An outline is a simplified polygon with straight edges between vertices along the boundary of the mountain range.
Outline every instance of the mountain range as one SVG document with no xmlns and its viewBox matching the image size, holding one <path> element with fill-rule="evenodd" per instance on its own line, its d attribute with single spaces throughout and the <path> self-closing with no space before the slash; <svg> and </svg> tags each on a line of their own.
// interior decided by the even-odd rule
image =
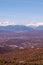
<svg viewBox="0 0 43 65">
<path fill-rule="evenodd" d="M 43 26 L 41 25 L 37 27 L 33 26 L 29 26 L 19 25 L 11 25 L 7 26 L 0 26 L 0 31 L 28 31 L 39 30 L 43 30 Z"/>
<path fill-rule="evenodd" d="M 31 26 L 17 25 L 11 25 L 7 26 L 0 26 L 0 53 L 6 52 L 12 50 L 19 49 L 32 48 L 38 48 L 43 47 L 43 26 L 33 27 L 35 26 Z"/>
</svg>

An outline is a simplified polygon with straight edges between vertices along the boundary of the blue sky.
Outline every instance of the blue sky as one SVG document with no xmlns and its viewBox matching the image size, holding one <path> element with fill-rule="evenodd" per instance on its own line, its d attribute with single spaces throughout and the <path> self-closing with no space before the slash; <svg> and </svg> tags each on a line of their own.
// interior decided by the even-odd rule
<svg viewBox="0 0 43 65">
<path fill-rule="evenodd" d="M 18 24 L 23 25 L 21 24 L 25 25 L 31 23 L 43 23 L 43 0 L 0 0 L 0 22 L 11 22 L 11 23 L 14 22 L 16 24 Z M 1 24 L 2 23 L 0 23 L 0 24 Z"/>
</svg>

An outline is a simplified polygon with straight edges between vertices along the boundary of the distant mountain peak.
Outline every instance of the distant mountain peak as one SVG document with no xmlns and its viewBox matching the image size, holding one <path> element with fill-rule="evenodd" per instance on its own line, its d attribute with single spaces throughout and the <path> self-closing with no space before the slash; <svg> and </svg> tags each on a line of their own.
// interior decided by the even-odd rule
<svg viewBox="0 0 43 65">
<path fill-rule="evenodd" d="M 22 25 L 10 25 L 6 26 L 0 26 L 0 30 L 5 31 L 32 31 L 33 29 L 33 28 Z"/>
</svg>

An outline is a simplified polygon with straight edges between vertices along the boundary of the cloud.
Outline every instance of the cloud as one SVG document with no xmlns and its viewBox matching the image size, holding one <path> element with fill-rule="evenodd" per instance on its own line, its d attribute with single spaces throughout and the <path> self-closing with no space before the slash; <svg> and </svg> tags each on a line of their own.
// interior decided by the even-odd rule
<svg viewBox="0 0 43 65">
<path fill-rule="evenodd" d="M 6 26 L 11 25 L 15 25 L 15 22 L 11 22 L 8 21 L 4 22 L 0 22 L 0 26 Z"/>
<path fill-rule="evenodd" d="M 0 26 L 17 25 L 17 24 L 15 24 L 15 22 L 9 22 L 9 21 L 0 22 Z M 29 23 L 29 24 L 26 24 L 26 25 L 24 24 L 25 26 L 39 26 L 39 25 L 43 25 L 43 22 L 39 22 L 39 23 L 38 22 L 37 23 Z M 19 25 L 19 24 L 18 25 Z M 21 25 L 21 24 L 20 25 Z"/>
<path fill-rule="evenodd" d="M 43 25 L 43 22 L 38 22 L 40 23 L 30 23 L 25 26 L 36 26 Z"/>
</svg>

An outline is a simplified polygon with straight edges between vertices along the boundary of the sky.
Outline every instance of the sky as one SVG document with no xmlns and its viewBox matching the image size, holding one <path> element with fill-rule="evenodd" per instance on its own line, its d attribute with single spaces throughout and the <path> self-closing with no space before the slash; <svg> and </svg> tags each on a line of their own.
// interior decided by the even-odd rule
<svg viewBox="0 0 43 65">
<path fill-rule="evenodd" d="M 31 25 L 36 25 L 36 26 L 41 24 L 42 26 L 43 24 L 43 0 L 0 0 L 0 25 L 16 25 L 14 24 L 21 25 L 28 25 L 26 26 Z"/>
</svg>

